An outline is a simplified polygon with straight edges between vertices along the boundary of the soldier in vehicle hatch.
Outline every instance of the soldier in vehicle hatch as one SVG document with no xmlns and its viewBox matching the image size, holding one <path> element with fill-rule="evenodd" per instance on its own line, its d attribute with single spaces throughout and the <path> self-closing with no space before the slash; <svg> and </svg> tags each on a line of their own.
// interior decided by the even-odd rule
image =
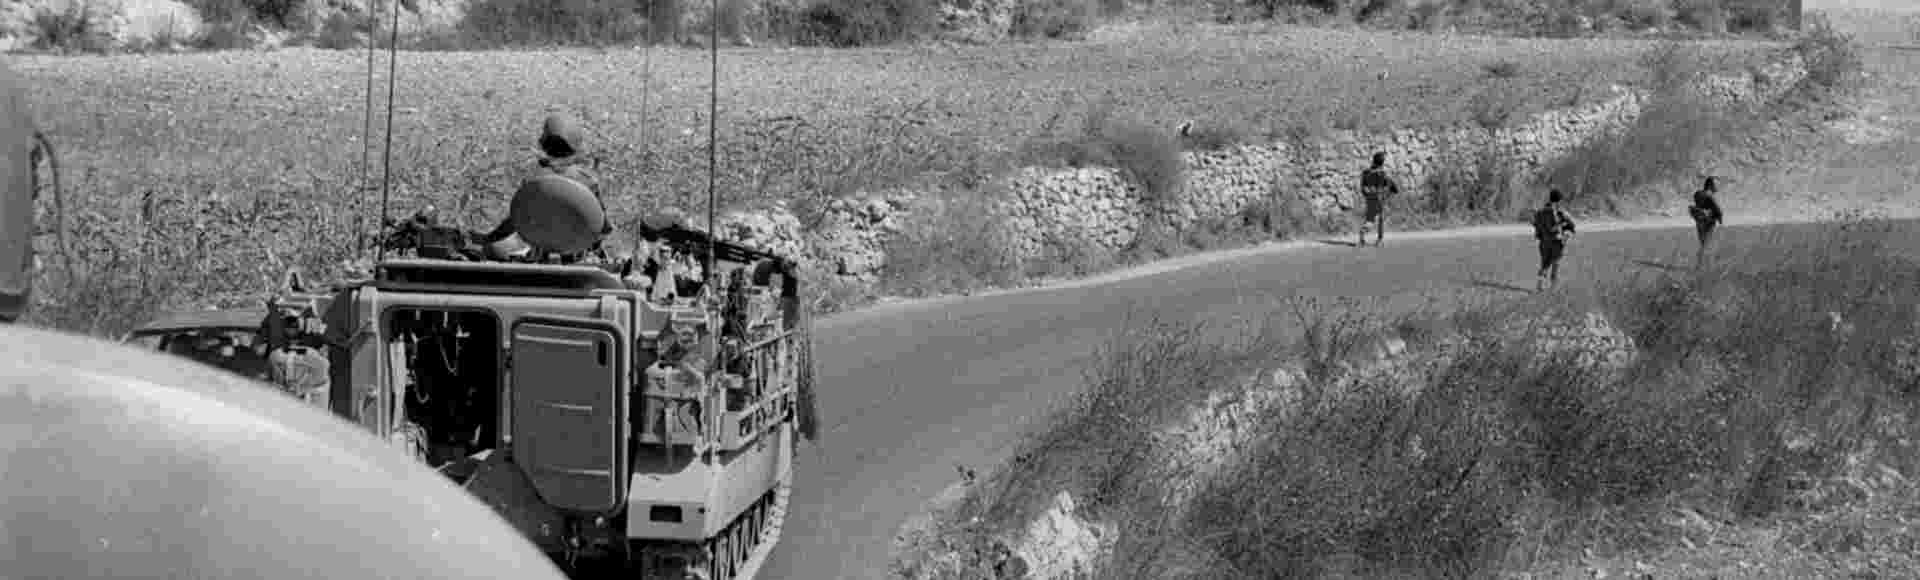
<svg viewBox="0 0 1920 580">
<path fill-rule="evenodd" d="M 601 197 L 600 180 L 598 174 L 586 165 L 581 152 L 585 138 L 583 129 L 572 119 L 563 115 L 556 114 L 546 117 L 538 143 L 539 149 L 544 156 L 538 161 L 539 167 L 529 179 L 547 174 L 554 174 L 569 178 L 585 186 L 597 198 Z M 511 214 L 503 219 L 496 228 L 483 236 L 481 243 L 492 244 L 505 239 L 516 233 Z M 599 233 L 602 237 L 612 232 L 612 225 L 609 219 Z M 604 202 L 601 198 L 600 208 L 602 215 L 606 215 Z"/>
<path fill-rule="evenodd" d="M 1385 218 L 1384 213 L 1387 199 L 1400 193 L 1398 185 L 1386 172 L 1384 166 L 1387 155 L 1383 152 L 1374 152 L 1372 159 L 1372 165 L 1362 172 L 1360 179 L 1360 192 L 1364 203 L 1363 218 L 1359 233 L 1358 246 L 1364 246 L 1367 226 L 1372 224 L 1376 232 L 1376 246 L 1383 244 Z"/>
</svg>

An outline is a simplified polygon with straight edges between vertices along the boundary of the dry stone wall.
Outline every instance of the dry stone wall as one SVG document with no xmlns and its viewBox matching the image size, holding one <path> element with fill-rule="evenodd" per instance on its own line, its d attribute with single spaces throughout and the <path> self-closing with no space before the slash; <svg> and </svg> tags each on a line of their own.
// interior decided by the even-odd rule
<svg viewBox="0 0 1920 580">
<path fill-rule="evenodd" d="M 1539 189 L 1541 175 L 1587 142 L 1631 127 L 1651 98 L 1645 90 L 1615 86 L 1604 99 L 1577 107 L 1551 110 L 1495 130 L 1473 124 L 1369 133 L 1340 131 L 1305 139 L 1241 145 L 1218 151 L 1185 153 L 1188 173 L 1184 194 L 1169 206 L 1148 208 L 1139 189 L 1114 168 L 1023 168 L 1006 177 L 1008 196 L 998 206 L 999 221 L 1010 233 L 1009 250 L 1021 261 L 1041 257 L 1049 246 L 1091 245 L 1114 252 L 1130 244 L 1149 220 L 1160 220 L 1177 231 L 1214 222 L 1240 212 L 1250 204 L 1283 195 L 1305 200 L 1316 215 L 1325 216 L 1356 205 L 1357 176 L 1374 150 L 1388 153 L 1388 168 L 1404 189 L 1396 204 L 1415 208 L 1447 183 L 1459 183 L 1463 172 L 1479 172 L 1482 166 L 1495 167 L 1517 192 Z M 831 272 L 870 280 L 886 260 L 881 248 L 891 225 L 915 204 L 899 196 L 848 201 L 830 210 L 829 225 L 809 235 L 810 254 L 835 260 Z M 1751 70 L 1709 75 L 1685 89 L 1690 95 L 1723 103 L 1758 104 L 1778 97 L 1805 78 L 1805 62 L 1792 50 L 1782 50 L 1765 65 Z"/>
<path fill-rule="evenodd" d="M 1162 215 L 1176 230 L 1231 216 L 1254 202 L 1285 194 L 1305 200 L 1318 216 L 1356 205 L 1357 176 L 1374 150 L 1388 153 L 1388 169 L 1404 187 L 1399 204 L 1419 204 L 1446 182 L 1459 182 L 1460 172 L 1476 172 L 1486 162 L 1507 172 L 1519 187 L 1535 186 L 1542 173 L 1591 140 L 1626 129 L 1638 119 L 1650 97 L 1643 91 L 1616 86 L 1604 100 L 1575 108 L 1551 110 L 1512 126 L 1492 130 L 1473 125 L 1418 130 L 1402 129 L 1382 133 L 1334 132 L 1311 140 L 1242 145 L 1219 151 L 1185 153 L 1189 173 L 1184 197 Z M 1116 250 L 1136 236 L 1144 210 L 1138 189 L 1125 181 L 1118 170 L 1101 168 L 1019 172 L 1011 180 L 1013 223 L 1032 224 L 1020 250 L 1030 252 L 1045 244 L 1090 240 Z M 1758 103 L 1779 95 L 1805 76 L 1804 62 L 1789 52 L 1757 70 L 1709 76 L 1690 88 L 1696 96 L 1726 103 Z M 1131 217 L 1119 221 L 1107 217 L 1123 211 Z"/>
</svg>

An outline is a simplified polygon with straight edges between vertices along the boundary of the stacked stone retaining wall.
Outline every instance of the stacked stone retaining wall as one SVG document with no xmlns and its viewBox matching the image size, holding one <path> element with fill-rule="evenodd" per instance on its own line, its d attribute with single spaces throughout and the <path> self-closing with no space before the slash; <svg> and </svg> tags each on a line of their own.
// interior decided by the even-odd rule
<svg viewBox="0 0 1920 580">
<path fill-rule="evenodd" d="M 1183 192 L 1170 204 L 1148 208 L 1139 188 L 1115 168 L 1022 168 L 1003 178 L 1007 196 L 998 202 L 996 223 L 1008 231 L 1010 251 L 1021 261 L 1043 256 L 1048 246 L 1088 246 L 1117 252 L 1133 242 L 1145 224 L 1157 220 L 1176 230 L 1206 226 L 1242 211 L 1250 204 L 1291 196 L 1304 201 L 1316 216 L 1326 216 L 1355 205 L 1357 175 L 1375 150 L 1387 153 L 1389 170 L 1402 185 L 1403 194 L 1395 203 L 1417 208 L 1448 184 L 1472 180 L 1483 167 L 1497 167 L 1512 191 L 1536 190 L 1545 174 L 1589 142 L 1633 127 L 1652 97 L 1643 89 L 1615 86 L 1605 98 L 1575 107 L 1551 110 L 1495 128 L 1472 124 L 1378 132 L 1332 131 L 1322 135 L 1233 146 L 1222 150 L 1184 153 L 1188 171 Z M 830 274 L 871 281 L 885 264 L 884 242 L 918 205 L 898 193 L 845 201 L 828 209 L 827 225 L 796 240 L 784 239 L 798 230 L 755 232 L 756 224 L 787 223 L 778 209 L 729 216 L 736 231 L 781 247 L 807 247 L 805 254 L 831 260 Z M 1761 104 L 1780 97 L 1806 77 L 1805 63 L 1796 52 L 1783 48 L 1763 66 L 1737 72 L 1710 74 L 1685 88 L 1683 94 L 1721 104 Z"/>
</svg>

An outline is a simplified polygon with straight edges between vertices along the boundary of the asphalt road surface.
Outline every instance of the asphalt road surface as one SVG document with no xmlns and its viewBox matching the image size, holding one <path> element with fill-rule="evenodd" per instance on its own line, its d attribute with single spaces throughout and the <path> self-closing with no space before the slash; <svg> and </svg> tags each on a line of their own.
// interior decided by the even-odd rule
<svg viewBox="0 0 1920 580">
<path fill-rule="evenodd" d="M 793 506 L 780 543 L 760 576 L 769 579 L 816 580 L 883 578 L 892 534 L 925 501 L 956 480 L 956 463 L 985 470 L 1006 456 L 1023 426 L 1081 385 L 1082 366 L 1134 309 L 1174 320 L 1255 314 L 1290 296 L 1383 297 L 1382 310 L 1436 307 L 1516 296 L 1531 290 L 1537 252 L 1524 226 L 1462 232 L 1390 234 L 1384 248 L 1311 243 L 1284 250 L 1230 252 L 1233 258 L 1147 276 L 1108 276 L 1105 282 L 952 300 L 883 306 L 819 321 L 816 330 L 823 440 L 798 452 Z M 1855 201 L 1915 208 L 1920 188 L 1920 59 L 1920 53 L 1884 48 L 1920 31 L 1871 29 L 1889 19 L 1868 13 L 1835 19 L 1873 48 L 1863 56 L 1878 85 L 1860 99 L 1856 118 L 1834 124 L 1826 140 L 1767 159 L 1768 174 L 1737 174 L 1723 198 L 1735 224 L 1755 222 L 1744 213 L 1796 214 L 1796 202 L 1830 207 Z M 1666 228 L 1613 230 L 1585 223 L 1562 268 L 1562 292 L 1586 293 L 1595 281 L 1647 274 L 1691 263 L 1693 232 L 1680 220 L 1665 220 Z M 1813 227 L 1802 225 L 1758 227 L 1734 225 L 1716 241 L 1726 252 L 1769 252 L 1814 240 Z M 1907 252 L 1920 250 L 1920 227 L 1906 220 L 1890 242 Z M 1847 4 L 1845 0 L 1821 0 L 1822 5 Z"/>
<path fill-rule="evenodd" d="M 1537 253 L 1527 230 L 1510 226 L 1489 232 L 1390 235 L 1386 246 L 1357 248 L 1323 241 L 1144 277 L 1091 285 L 885 307 L 822 320 L 816 330 L 824 434 L 819 445 L 799 451 L 793 507 L 780 544 L 761 577 L 773 579 L 884 578 L 891 534 L 920 504 L 957 479 L 955 464 L 985 468 L 1005 457 L 1023 426 L 1059 397 L 1079 387 L 1082 365 L 1134 309 L 1177 320 L 1253 314 L 1291 295 L 1381 297 L 1383 309 L 1399 310 L 1521 295 L 1531 290 Z M 1584 292 L 1597 279 L 1616 279 L 1689 264 L 1694 245 L 1690 227 L 1585 232 L 1575 241 L 1561 275 L 1561 292 Z M 1729 252 L 1772 251 L 1816 238 L 1810 225 L 1731 226 L 1718 241 Z M 1896 241 L 1903 248 L 1920 248 L 1920 230 L 1913 221 L 1902 221 Z"/>
</svg>

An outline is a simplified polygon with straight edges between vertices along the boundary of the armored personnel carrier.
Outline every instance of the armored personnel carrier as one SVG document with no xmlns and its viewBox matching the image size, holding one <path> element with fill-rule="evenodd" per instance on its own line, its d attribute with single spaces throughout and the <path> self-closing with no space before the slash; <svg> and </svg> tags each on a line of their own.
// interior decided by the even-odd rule
<svg viewBox="0 0 1920 580">
<path fill-rule="evenodd" d="M 377 263 L 371 279 L 312 290 L 292 277 L 286 292 L 266 302 L 258 348 L 270 362 L 269 378 L 289 391 L 390 440 L 488 504 L 576 578 L 617 571 L 627 578 L 751 579 L 779 537 L 790 493 L 796 438 L 813 430 L 808 322 L 793 261 L 714 238 L 672 220 L 651 220 L 642 233 L 648 248 L 633 259 L 564 263 L 520 257 L 505 262 L 476 242 L 476 233 L 442 226 L 425 212 L 390 226 L 385 245 L 401 255 Z M 158 321 L 129 336 L 199 336 L 177 322 Z"/>
</svg>

